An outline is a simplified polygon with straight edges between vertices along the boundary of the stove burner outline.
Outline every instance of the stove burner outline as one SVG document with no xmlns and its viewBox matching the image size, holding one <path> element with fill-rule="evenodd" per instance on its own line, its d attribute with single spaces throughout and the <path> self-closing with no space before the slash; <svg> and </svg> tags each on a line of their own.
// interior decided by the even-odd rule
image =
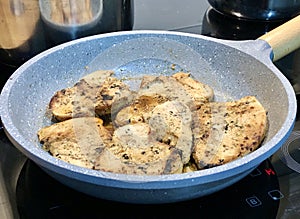
<svg viewBox="0 0 300 219">
<path fill-rule="evenodd" d="M 292 132 L 288 139 L 283 145 L 279 151 L 279 153 L 278 155 L 282 162 L 288 166 L 291 169 L 299 173 L 300 173 L 300 164 L 291 156 L 289 148 L 294 141 L 298 139 L 300 139 L 300 131 L 295 131 L 293 132 Z M 298 149 L 299 151 L 300 147 L 300 145 Z"/>
</svg>

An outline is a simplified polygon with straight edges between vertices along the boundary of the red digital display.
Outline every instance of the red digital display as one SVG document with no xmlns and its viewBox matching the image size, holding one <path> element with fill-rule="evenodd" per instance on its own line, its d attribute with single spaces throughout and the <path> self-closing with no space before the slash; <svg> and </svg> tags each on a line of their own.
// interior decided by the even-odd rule
<svg viewBox="0 0 300 219">
<path fill-rule="evenodd" d="M 270 176 L 271 175 L 275 175 L 275 173 L 273 169 L 269 168 L 265 169 L 264 169 L 268 176 L 269 175 Z"/>
</svg>

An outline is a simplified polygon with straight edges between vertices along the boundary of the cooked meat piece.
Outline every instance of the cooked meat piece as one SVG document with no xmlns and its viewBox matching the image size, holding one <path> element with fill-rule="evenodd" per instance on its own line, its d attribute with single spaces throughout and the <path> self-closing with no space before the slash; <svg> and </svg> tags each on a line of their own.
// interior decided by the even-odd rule
<svg viewBox="0 0 300 219">
<path fill-rule="evenodd" d="M 126 103 L 131 100 L 132 97 L 133 99 L 134 92 L 129 90 L 129 86 L 124 83 L 118 79 L 113 77 L 108 77 L 104 82 L 100 88 L 97 94 L 97 101 L 95 107 L 96 114 L 100 116 L 110 114 L 111 112 L 112 105 L 124 104 L 122 101 L 126 100 Z"/>
<path fill-rule="evenodd" d="M 129 174 L 152 175 L 180 173 L 182 172 L 183 164 L 181 158 L 181 152 L 175 148 L 155 140 L 152 135 L 150 126 L 145 123 L 137 123 L 125 125 L 116 129 L 113 136 L 112 143 L 109 147 L 106 147 L 96 161 L 95 169 L 104 171 Z"/>
<path fill-rule="evenodd" d="M 213 89 L 207 85 L 193 79 L 192 79 L 188 73 L 179 72 L 175 74 L 170 77 L 166 76 L 144 76 L 142 80 L 141 85 L 139 92 L 140 95 L 147 93 L 158 93 L 162 95 L 166 96 L 167 99 L 180 101 L 188 106 L 193 110 L 198 108 L 202 104 L 213 100 L 214 94 Z"/>
<path fill-rule="evenodd" d="M 144 95 L 138 96 L 132 100 L 132 102 L 129 106 L 125 107 L 118 112 L 113 120 L 114 125 L 117 127 L 125 125 L 130 123 L 145 122 L 152 110 L 158 105 L 168 100 L 163 96 L 159 94 L 148 95 L 146 94 Z"/>
<path fill-rule="evenodd" d="M 95 160 L 100 154 L 104 147 L 111 142 L 111 136 L 110 132 L 106 130 L 103 126 L 103 122 L 100 118 L 86 117 L 77 118 L 71 119 L 48 126 L 43 128 L 39 130 L 38 135 L 39 141 L 43 144 L 43 148 L 55 157 L 75 165 L 93 169 Z"/>
<path fill-rule="evenodd" d="M 188 172 L 225 164 L 256 150 L 261 144 L 268 128 L 267 112 L 254 96 L 246 96 L 236 101 L 226 102 L 211 102 L 214 98 L 214 92 L 210 86 L 194 79 L 189 73 L 179 72 L 170 76 L 144 76 L 138 90 L 133 91 L 122 81 L 112 76 L 114 71 L 97 71 L 82 78 L 72 87 L 60 90 L 52 98 L 49 104 L 49 110 L 53 117 L 58 123 L 42 128 L 38 133 L 38 137 L 44 149 L 54 156 L 72 164 L 92 169 L 125 174 L 154 175 Z"/>
<path fill-rule="evenodd" d="M 205 104 L 198 110 L 199 120 L 199 124 L 194 128 L 195 147 L 192 155 L 199 169 L 217 166 L 229 162 L 245 155 L 257 149 L 263 141 L 268 126 L 267 117 L 267 112 L 260 103 L 254 96 L 247 96 L 236 101 L 223 103 L 215 102 Z"/>
<path fill-rule="evenodd" d="M 195 108 L 195 104 L 194 101 L 190 95 L 186 90 L 182 84 L 178 82 L 175 78 L 166 76 L 144 76 L 142 79 L 140 88 L 137 95 L 140 96 L 145 95 L 149 96 L 159 94 L 168 100 L 175 100 L 181 102 L 185 104 L 189 107 L 191 108 Z"/>
<path fill-rule="evenodd" d="M 95 108 L 94 104 L 96 99 L 97 92 L 102 83 L 110 76 L 113 74 L 113 71 L 96 71 L 84 77 L 72 87 L 64 89 L 57 91 L 51 99 L 49 105 L 49 110 L 52 114 L 54 120 L 59 121 L 63 121 L 72 118 L 88 116 L 95 116 Z"/>
<path fill-rule="evenodd" d="M 158 105 L 170 100 L 175 100 L 181 102 L 185 104 L 193 110 L 198 108 L 202 104 L 212 100 L 214 95 L 212 90 L 209 86 L 195 80 L 190 77 L 190 74 L 180 72 L 170 76 L 143 76 L 141 83 L 140 88 L 135 96 L 132 103 L 126 106 L 118 111 L 115 110 L 114 123 L 117 127 L 130 123 L 141 122 L 146 122 L 145 119 L 153 108 Z"/>
<path fill-rule="evenodd" d="M 80 86 L 78 82 L 74 87 L 63 89 L 59 91 L 57 91 L 51 99 L 49 105 L 49 111 L 52 115 L 54 121 L 63 121 L 69 119 L 82 116 L 90 116 L 94 116 L 94 110 L 92 109 L 85 109 L 87 110 L 80 109 L 81 115 L 75 115 L 77 114 L 72 112 L 75 110 L 75 105 L 79 105 L 74 101 L 77 91 L 77 87 Z M 90 105 L 91 100 L 90 99 L 85 97 L 86 96 L 78 96 L 77 99 L 82 99 L 78 101 L 82 103 L 88 102 L 88 104 L 84 104 L 86 107 Z M 87 84 L 83 79 L 80 83 L 81 84 Z M 92 111 L 92 115 L 91 114 Z"/>
<path fill-rule="evenodd" d="M 60 90 L 51 98 L 49 105 L 49 109 L 55 121 L 63 121 L 71 118 L 93 116 L 102 116 L 110 113 L 112 102 L 118 97 L 123 95 L 123 91 L 125 93 L 130 92 L 129 87 L 122 82 L 116 78 L 110 77 L 113 73 L 113 71 L 97 71 L 84 77 L 72 87 Z"/>
<path fill-rule="evenodd" d="M 155 137 L 155 139 L 178 149 L 182 152 L 182 159 L 184 164 L 189 162 L 193 147 L 192 119 L 192 113 L 190 109 L 184 104 L 180 102 L 176 101 L 168 101 L 155 107 L 148 116 L 148 119 L 146 116 L 146 122 L 151 126 L 151 131 Z"/>
<path fill-rule="evenodd" d="M 184 165 L 183 169 L 183 173 L 192 172 L 199 170 L 198 169 L 197 165 L 194 163 L 190 161 L 190 162 L 185 165 Z"/>
<path fill-rule="evenodd" d="M 195 102 L 196 106 L 200 106 L 198 105 L 200 104 L 212 101 L 214 97 L 214 92 L 212 88 L 206 84 L 205 84 L 190 77 L 192 75 L 189 73 L 179 72 L 171 76 L 174 78 L 180 83 L 183 85 L 187 93 L 190 94 L 190 95 Z"/>
</svg>

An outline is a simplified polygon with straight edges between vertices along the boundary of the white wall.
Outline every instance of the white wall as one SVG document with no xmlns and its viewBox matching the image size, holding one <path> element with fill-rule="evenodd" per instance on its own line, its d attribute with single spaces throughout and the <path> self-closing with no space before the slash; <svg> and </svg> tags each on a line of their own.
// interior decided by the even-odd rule
<svg viewBox="0 0 300 219">
<path fill-rule="evenodd" d="M 208 2 L 205 0 L 134 0 L 134 6 L 135 12 L 134 25 L 133 29 L 163 29 L 169 30 L 192 26 L 201 25 L 204 13 L 209 6 Z M 177 18 L 180 17 L 180 19 Z M 173 21 L 176 20 L 176 22 Z"/>
</svg>

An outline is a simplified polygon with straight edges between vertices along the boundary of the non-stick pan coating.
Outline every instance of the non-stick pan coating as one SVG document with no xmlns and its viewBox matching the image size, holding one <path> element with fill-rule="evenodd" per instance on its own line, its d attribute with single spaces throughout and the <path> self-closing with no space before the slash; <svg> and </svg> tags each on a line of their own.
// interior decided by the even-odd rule
<svg viewBox="0 0 300 219">
<path fill-rule="evenodd" d="M 239 180 L 270 156 L 279 148 L 288 136 L 292 128 L 296 112 L 296 101 L 293 89 L 286 78 L 272 65 L 264 63 L 245 53 L 215 40 L 213 41 L 206 37 L 196 35 L 162 31 L 132 31 L 98 35 L 77 40 L 56 47 L 44 52 L 30 60 L 18 69 L 7 82 L 1 94 L 1 116 L 6 132 L 13 143 L 27 156 L 60 181 L 76 189 L 95 196 L 119 201 L 145 203 L 158 203 L 178 201 L 206 195 L 226 187 Z M 242 158 L 224 165 L 191 173 L 157 176 L 143 176 L 116 174 L 86 169 L 66 163 L 53 157 L 41 149 L 37 136 L 37 131 L 42 127 L 51 123 L 49 118 L 45 114 L 49 100 L 56 91 L 73 85 L 80 77 L 100 69 L 111 69 L 115 71 L 117 77 L 124 79 L 134 88 L 138 85 L 138 78 L 145 74 L 158 75 L 170 75 L 178 71 L 190 72 L 194 78 L 211 86 L 215 91 L 217 101 L 235 100 L 247 95 L 254 95 L 268 111 L 269 127 L 268 133 L 261 148 Z M 253 41 L 254 47 L 257 41 Z M 269 54 L 265 54 L 267 60 Z"/>
</svg>

